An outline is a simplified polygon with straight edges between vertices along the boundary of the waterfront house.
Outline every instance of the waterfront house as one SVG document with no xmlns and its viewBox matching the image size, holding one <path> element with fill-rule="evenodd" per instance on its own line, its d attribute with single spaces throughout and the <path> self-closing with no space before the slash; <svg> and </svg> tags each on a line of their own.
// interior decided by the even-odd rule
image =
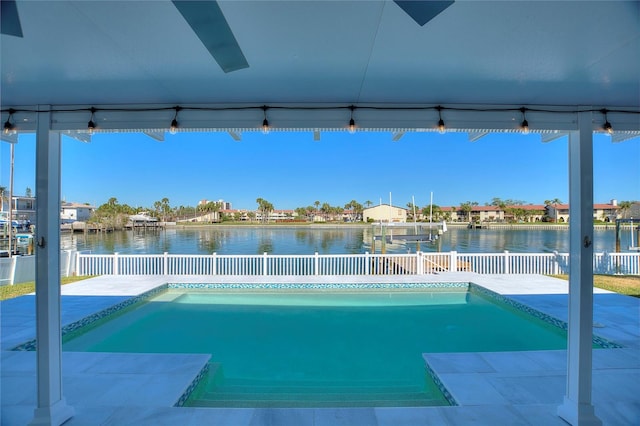
<svg viewBox="0 0 640 426">
<path fill-rule="evenodd" d="M 11 206 L 12 210 L 13 220 L 21 223 L 34 223 L 36 218 L 36 197 L 19 196 L 13 195 Z M 9 211 L 9 206 L 5 199 L 3 200 L 2 211 Z"/>
<path fill-rule="evenodd" d="M 285 210 L 274 209 L 268 213 L 267 221 L 279 221 L 292 220 L 297 218 L 297 213 L 293 210 L 289 210 L 285 209 Z M 258 210 L 255 211 L 256 216 L 256 220 L 261 221 L 263 220 L 262 213 Z"/>
<path fill-rule="evenodd" d="M 459 206 L 451 206 L 441 207 L 442 212 L 447 217 L 444 219 L 454 222 L 466 222 L 470 221 L 475 222 L 537 222 L 542 221 L 545 214 L 545 205 L 532 205 L 514 205 L 502 207 L 490 205 L 480 206 L 472 206 L 469 212 L 465 211 Z"/>
<path fill-rule="evenodd" d="M 615 199 L 608 203 L 593 203 L 593 219 L 608 222 L 612 222 L 619 217 L 619 207 Z M 556 221 L 559 223 L 568 223 L 570 216 L 569 212 L 570 208 L 569 204 L 556 204 L 558 205 L 549 204 L 545 206 L 547 219 L 551 221 Z"/>
<path fill-rule="evenodd" d="M 363 211 L 363 222 L 380 222 L 403 223 L 407 222 L 407 209 L 386 204 L 379 204 L 381 205 L 365 208 Z"/>
<path fill-rule="evenodd" d="M 619 207 L 617 204 L 617 200 L 612 200 L 611 203 L 605 204 L 594 204 L 594 215 L 593 213 L 594 220 L 600 220 L 606 222 L 614 222 L 619 216 Z"/>
<path fill-rule="evenodd" d="M 542 222 L 545 215 L 545 205 L 535 205 L 531 204 L 529 205 L 518 205 L 505 207 L 504 218 L 506 221 L 523 222 Z"/>
<path fill-rule="evenodd" d="M 87 221 L 96 208 L 88 204 L 83 204 L 70 202 L 66 203 L 62 203 L 61 210 L 61 217 L 64 221 L 68 222 L 83 221 Z"/>
</svg>

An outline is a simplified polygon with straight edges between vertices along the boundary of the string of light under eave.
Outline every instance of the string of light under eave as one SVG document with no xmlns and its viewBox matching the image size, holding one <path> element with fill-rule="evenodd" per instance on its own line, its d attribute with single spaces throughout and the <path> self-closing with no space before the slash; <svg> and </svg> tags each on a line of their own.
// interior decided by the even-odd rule
<svg viewBox="0 0 640 426">
<path fill-rule="evenodd" d="M 446 126 L 443 117 L 443 111 L 469 112 L 521 112 L 522 120 L 519 126 L 523 134 L 528 134 L 530 130 L 529 123 L 526 117 L 526 112 L 565 113 L 594 112 L 602 113 L 604 120 L 601 130 L 611 135 L 614 131 L 613 127 L 608 118 L 608 113 L 612 112 L 626 114 L 640 114 L 640 111 L 618 110 L 613 110 L 605 108 L 597 109 L 556 110 L 537 108 L 518 107 L 490 108 L 448 107 L 439 105 L 423 107 L 404 107 L 358 106 L 354 105 L 344 106 L 318 106 L 314 107 L 274 106 L 263 105 L 259 106 L 221 107 L 186 107 L 182 106 L 141 108 L 98 108 L 93 106 L 88 108 L 54 109 L 48 112 L 81 112 L 85 111 L 90 114 L 87 129 L 88 133 L 93 133 L 97 128 L 95 117 L 96 113 L 103 112 L 142 112 L 165 111 L 171 110 L 176 111 L 168 127 L 171 134 L 175 134 L 179 130 L 178 113 L 183 110 L 200 111 L 214 111 L 263 110 L 262 130 L 266 135 L 271 129 L 266 113 L 270 109 L 295 110 L 334 110 L 349 109 L 350 117 L 346 128 L 349 133 L 354 133 L 357 129 L 354 113 L 357 110 L 418 111 L 438 111 L 438 120 L 435 126 L 439 133 L 446 133 Z M 1 111 L 9 115 L 4 124 L 3 130 L 5 134 L 13 134 L 18 130 L 13 119 L 14 114 L 21 112 L 41 112 L 37 110 L 8 108 Z"/>
</svg>

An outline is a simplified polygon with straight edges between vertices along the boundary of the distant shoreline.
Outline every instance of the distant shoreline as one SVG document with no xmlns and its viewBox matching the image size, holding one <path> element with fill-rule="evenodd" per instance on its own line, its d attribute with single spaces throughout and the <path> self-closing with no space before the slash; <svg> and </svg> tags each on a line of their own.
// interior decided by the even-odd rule
<svg viewBox="0 0 640 426">
<path fill-rule="evenodd" d="M 341 228 L 356 228 L 371 227 L 371 224 L 359 223 L 330 223 L 326 224 L 310 223 L 240 223 L 235 222 L 231 223 L 209 223 L 187 224 L 179 223 L 168 225 L 166 225 L 166 228 L 174 228 L 189 229 L 225 227 L 230 228 L 307 228 L 318 229 Z"/>
<path fill-rule="evenodd" d="M 206 229 L 223 227 L 224 228 L 294 228 L 317 229 L 347 229 L 370 228 L 374 224 L 366 223 L 304 223 L 300 222 L 296 223 L 243 223 L 233 222 L 231 223 L 199 223 L 195 224 L 177 223 L 164 225 L 168 229 Z M 542 224 L 520 223 L 509 224 L 491 222 L 493 223 L 482 223 L 482 229 L 477 229 L 480 231 L 484 229 L 495 230 L 499 229 L 504 230 L 522 230 L 526 229 L 553 230 L 560 230 L 564 231 L 569 230 L 569 223 L 560 224 L 546 223 Z M 452 228 L 467 228 L 469 224 L 466 222 L 447 222 L 446 225 Z M 609 224 L 594 224 L 594 229 L 615 229 L 615 223 Z M 406 222 L 407 227 L 414 224 L 411 222 Z M 417 222 L 418 226 L 429 222 Z"/>
</svg>

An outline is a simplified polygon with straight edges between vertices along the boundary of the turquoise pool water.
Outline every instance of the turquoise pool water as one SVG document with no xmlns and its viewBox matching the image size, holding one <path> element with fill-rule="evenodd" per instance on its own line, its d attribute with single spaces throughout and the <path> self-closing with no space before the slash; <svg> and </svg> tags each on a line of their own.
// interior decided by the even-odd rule
<svg viewBox="0 0 640 426">
<path fill-rule="evenodd" d="M 364 406 L 414 406 L 449 405 L 426 371 L 422 352 L 504 351 L 556 349 L 566 348 L 566 332 L 505 304 L 498 303 L 472 291 L 451 288 L 443 291 L 358 292 L 324 292 L 286 293 L 275 291 L 259 293 L 199 292 L 168 291 L 149 301 L 66 341 L 64 350 L 110 352 L 211 353 L 212 361 L 208 374 L 187 401 L 189 406 L 280 407 Z"/>
</svg>

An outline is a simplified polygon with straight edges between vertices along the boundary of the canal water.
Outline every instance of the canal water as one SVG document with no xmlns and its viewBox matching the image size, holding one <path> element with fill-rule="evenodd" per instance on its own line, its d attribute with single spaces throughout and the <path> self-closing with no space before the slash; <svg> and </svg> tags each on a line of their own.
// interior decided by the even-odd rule
<svg viewBox="0 0 640 426">
<path fill-rule="evenodd" d="M 94 253 L 157 254 L 166 252 L 174 254 L 224 254 L 251 255 L 267 253 L 272 254 L 354 254 L 374 251 L 372 245 L 374 229 L 366 226 L 354 227 L 345 226 L 325 227 L 293 227 L 214 226 L 210 227 L 179 227 L 153 231 L 123 231 L 95 234 L 62 234 L 62 249 L 88 250 Z M 420 243 L 419 250 L 424 251 L 442 252 L 457 251 L 463 253 L 494 253 L 506 250 L 516 253 L 549 253 L 556 251 L 563 253 L 569 252 L 569 233 L 566 228 L 555 230 L 543 230 L 471 229 L 451 227 L 435 243 Z M 615 231 L 611 229 L 596 229 L 594 233 L 594 252 L 615 252 Z M 418 248 L 416 242 L 394 241 L 386 246 L 386 253 L 414 253 Z M 631 237 L 628 231 L 622 232 L 621 251 L 627 252 Z M 378 240 L 374 250 L 379 253 L 381 248 Z"/>
</svg>

